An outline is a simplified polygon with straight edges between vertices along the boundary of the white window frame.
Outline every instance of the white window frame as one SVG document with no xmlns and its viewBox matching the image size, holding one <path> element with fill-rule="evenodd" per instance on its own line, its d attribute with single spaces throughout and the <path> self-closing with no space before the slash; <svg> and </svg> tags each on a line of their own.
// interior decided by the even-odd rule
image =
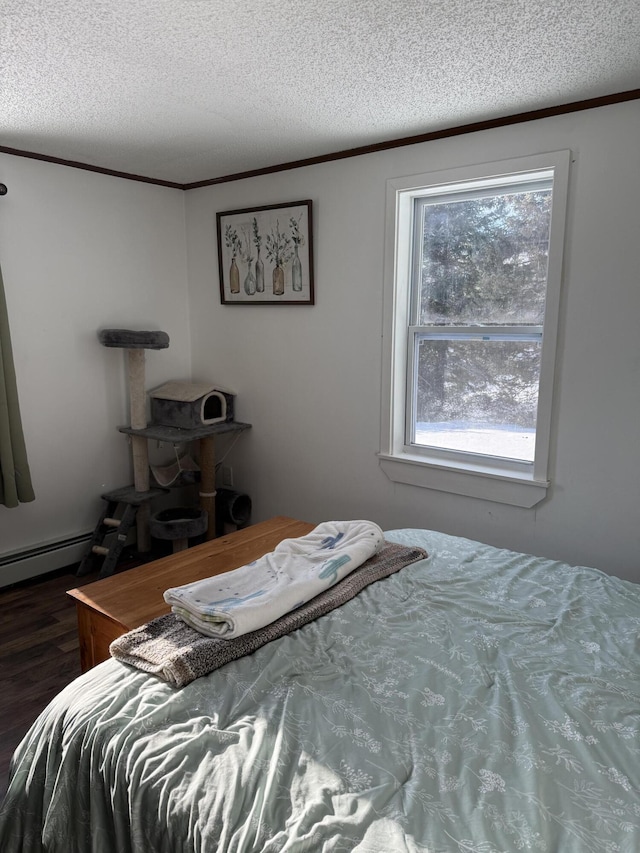
<svg viewBox="0 0 640 853">
<path fill-rule="evenodd" d="M 549 460 L 554 382 L 570 157 L 570 151 L 566 150 L 388 180 L 387 190 L 384 275 L 382 396 L 380 466 L 390 479 L 396 482 L 531 508 L 545 498 L 550 482 Z M 534 173 L 550 173 L 553 181 L 546 298 L 543 328 L 535 451 L 533 463 L 425 447 L 419 448 L 407 441 L 408 391 L 411 369 L 412 335 L 417 332 L 412 325 L 411 296 L 413 221 L 414 199 L 435 194 L 455 185 L 456 191 L 465 189 L 465 183 L 481 181 L 488 188 L 512 183 L 515 175 L 530 179 Z M 489 327 L 491 332 L 499 333 L 499 327 Z"/>
</svg>

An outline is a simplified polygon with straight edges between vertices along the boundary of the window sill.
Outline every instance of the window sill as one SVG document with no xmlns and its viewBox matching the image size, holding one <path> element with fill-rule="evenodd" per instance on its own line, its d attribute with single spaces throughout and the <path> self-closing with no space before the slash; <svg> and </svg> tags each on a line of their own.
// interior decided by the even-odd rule
<svg viewBox="0 0 640 853">
<path fill-rule="evenodd" d="M 379 453 L 380 466 L 388 478 L 395 482 L 526 508 L 532 508 L 546 497 L 549 481 L 535 480 L 528 474 L 509 473 L 486 466 L 461 466 L 459 462 L 454 465 L 441 462 L 436 463 L 409 454 L 391 455 Z"/>
</svg>

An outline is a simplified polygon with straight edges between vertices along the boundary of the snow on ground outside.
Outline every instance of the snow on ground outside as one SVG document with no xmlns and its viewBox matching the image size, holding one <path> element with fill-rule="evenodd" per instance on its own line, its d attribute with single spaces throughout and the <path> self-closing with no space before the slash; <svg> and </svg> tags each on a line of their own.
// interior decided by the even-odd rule
<svg viewBox="0 0 640 853">
<path fill-rule="evenodd" d="M 448 449 L 519 460 L 533 462 L 535 446 L 535 429 L 528 430 L 511 426 L 461 423 L 446 423 L 448 424 L 436 423 L 432 424 L 420 423 L 416 425 L 415 442 L 420 445 L 444 449 Z"/>
</svg>

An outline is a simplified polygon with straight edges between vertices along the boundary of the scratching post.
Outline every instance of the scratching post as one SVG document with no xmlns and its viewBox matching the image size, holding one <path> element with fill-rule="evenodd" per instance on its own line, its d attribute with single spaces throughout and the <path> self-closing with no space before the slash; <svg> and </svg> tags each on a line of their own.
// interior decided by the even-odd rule
<svg viewBox="0 0 640 853">
<path fill-rule="evenodd" d="M 215 444 L 213 435 L 201 438 L 200 447 L 201 486 L 200 497 L 200 505 L 206 512 L 208 517 L 207 540 L 215 539 L 216 533 L 215 510 L 215 497 L 216 493 L 215 482 Z"/>
<path fill-rule="evenodd" d="M 169 347 L 169 336 L 163 331 L 137 331 L 122 329 L 106 329 L 98 333 L 99 341 L 105 346 L 121 348 L 127 350 L 131 427 L 138 430 L 147 428 L 145 377 L 145 349 L 161 349 Z M 147 438 L 133 434 L 131 441 L 135 493 L 143 495 L 150 492 L 148 449 Z M 137 547 L 140 552 L 147 552 L 151 548 L 149 526 L 150 510 L 148 501 L 143 500 L 139 505 L 136 517 Z"/>
<path fill-rule="evenodd" d="M 133 429 L 146 429 L 145 355 L 144 349 L 127 349 L 130 402 L 130 422 Z M 141 436 L 131 436 L 131 444 L 135 492 L 145 493 L 149 491 L 149 470 L 148 447 L 147 439 Z M 137 541 L 139 552 L 148 552 L 151 546 L 149 528 L 150 511 L 148 501 L 139 507 L 136 519 Z"/>
</svg>

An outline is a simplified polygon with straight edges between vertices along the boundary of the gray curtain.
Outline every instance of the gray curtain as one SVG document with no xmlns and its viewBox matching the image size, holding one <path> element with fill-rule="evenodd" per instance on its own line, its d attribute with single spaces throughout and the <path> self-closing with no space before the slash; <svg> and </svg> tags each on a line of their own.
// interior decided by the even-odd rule
<svg viewBox="0 0 640 853">
<path fill-rule="evenodd" d="M 0 270 L 0 503 L 8 507 L 16 507 L 21 502 L 33 501 L 35 497 L 32 486 L 20 414 L 5 295 L 1 269 Z"/>
</svg>

